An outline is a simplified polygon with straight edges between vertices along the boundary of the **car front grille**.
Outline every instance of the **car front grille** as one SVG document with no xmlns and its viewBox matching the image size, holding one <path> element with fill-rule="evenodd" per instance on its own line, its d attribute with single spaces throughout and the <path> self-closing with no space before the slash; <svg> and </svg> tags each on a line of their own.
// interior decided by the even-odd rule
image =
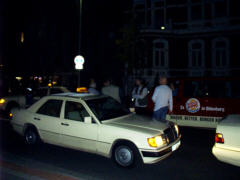
<svg viewBox="0 0 240 180">
<path fill-rule="evenodd" d="M 174 127 L 169 127 L 171 128 L 166 128 L 168 129 L 164 130 L 164 134 L 165 138 L 168 138 L 169 142 L 168 140 L 168 144 L 172 143 L 173 142 L 177 139 L 177 133 Z"/>
</svg>

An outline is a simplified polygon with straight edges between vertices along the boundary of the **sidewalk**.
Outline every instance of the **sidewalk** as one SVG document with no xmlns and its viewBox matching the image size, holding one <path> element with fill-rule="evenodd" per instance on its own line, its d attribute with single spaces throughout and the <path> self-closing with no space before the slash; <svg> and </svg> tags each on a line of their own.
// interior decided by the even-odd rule
<svg viewBox="0 0 240 180">
<path fill-rule="evenodd" d="M 16 180 L 14 179 L 23 180 L 83 180 L 81 179 L 62 174 L 48 171 L 44 171 L 39 169 L 31 168 L 22 165 L 18 165 L 10 162 L 3 161 L 0 161 L 0 179 L 3 180 Z"/>
</svg>

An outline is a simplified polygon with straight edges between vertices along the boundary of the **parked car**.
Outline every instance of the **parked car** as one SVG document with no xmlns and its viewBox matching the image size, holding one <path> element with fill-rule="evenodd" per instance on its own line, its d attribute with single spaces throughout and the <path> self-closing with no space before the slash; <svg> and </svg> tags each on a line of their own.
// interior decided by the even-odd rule
<svg viewBox="0 0 240 180">
<path fill-rule="evenodd" d="M 236 166 L 240 166 L 240 138 L 239 140 L 240 134 L 240 115 L 238 114 L 236 115 L 230 115 L 228 116 L 220 122 L 217 126 L 215 138 L 215 144 L 213 148 L 212 147 L 212 152 L 217 159 L 223 162 L 231 164 Z"/>
<path fill-rule="evenodd" d="M 174 151 L 179 148 L 181 136 L 177 125 L 153 121 L 147 117 L 136 115 L 125 108 L 119 103 L 110 97 L 101 95 L 96 95 L 85 93 L 64 93 L 44 97 L 27 109 L 23 110 L 16 110 L 13 114 L 11 123 L 15 131 L 23 136 L 27 144 L 32 145 L 36 144 L 40 140 L 43 142 L 70 148 L 97 154 L 113 159 L 119 166 L 128 167 L 143 163 L 154 163 L 166 158 Z"/>
<path fill-rule="evenodd" d="M 9 113 L 15 108 L 25 108 L 27 104 L 26 101 L 26 95 L 22 93 L 21 95 L 13 95 L 2 97 L 0 99 L 0 112 L 1 116 L 6 117 L 8 117 Z M 53 87 L 41 87 L 36 90 L 33 93 L 32 91 L 33 97 L 33 102 L 37 101 L 38 100 L 42 97 L 47 95 L 59 93 L 70 92 L 66 87 L 59 86 L 55 86 Z"/>
</svg>

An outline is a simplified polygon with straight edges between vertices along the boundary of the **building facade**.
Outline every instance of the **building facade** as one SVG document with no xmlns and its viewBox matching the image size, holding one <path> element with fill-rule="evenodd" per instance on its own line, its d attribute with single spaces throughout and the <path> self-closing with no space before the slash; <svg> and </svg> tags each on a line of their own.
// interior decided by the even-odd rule
<svg viewBox="0 0 240 180">
<path fill-rule="evenodd" d="M 240 62 L 238 56 L 238 45 L 240 38 L 240 15 L 236 1 L 232 0 L 134 0 L 132 8 L 130 12 L 136 19 L 136 24 L 139 28 L 139 34 L 138 38 L 144 43 L 144 57 L 139 59 L 141 66 L 134 69 L 132 77 L 140 76 L 144 76 L 149 83 L 153 84 L 154 78 L 158 76 L 165 75 L 169 77 L 191 77 L 214 76 L 240 76 Z"/>
</svg>

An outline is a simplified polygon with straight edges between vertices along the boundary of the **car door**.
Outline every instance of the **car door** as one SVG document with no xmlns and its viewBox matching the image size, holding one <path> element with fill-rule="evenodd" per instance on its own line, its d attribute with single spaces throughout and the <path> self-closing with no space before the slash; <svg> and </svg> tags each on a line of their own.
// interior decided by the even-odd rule
<svg viewBox="0 0 240 180">
<path fill-rule="evenodd" d="M 59 144 L 60 129 L 61 125 L 60 114 L 62 106 L 63 101 L 62 100 L 54 99 L 49 99 L 37 110 L 33 118 L 34 120 L 34 125 L 35 123 L 37 127 L 41 136 L 42 140 L 45 142 L 53 144 Z"/>
<path fill-rule="evenodd" d="M 71 148 L 80 149 L 86 151 L 92 152 L 96 152 L 96 145 L 98 137 L 98 124 L 93 122 L 93 123 L 88 124 L 84 122 L 84 117 L 90 117 L 90 116 L 83 104 L 79 102 L 70 101 L 66 101 L 65 103 L 63 116 L 61 120 L 61 135 L 60 139 L 63 145 Z"/>
</svg>

